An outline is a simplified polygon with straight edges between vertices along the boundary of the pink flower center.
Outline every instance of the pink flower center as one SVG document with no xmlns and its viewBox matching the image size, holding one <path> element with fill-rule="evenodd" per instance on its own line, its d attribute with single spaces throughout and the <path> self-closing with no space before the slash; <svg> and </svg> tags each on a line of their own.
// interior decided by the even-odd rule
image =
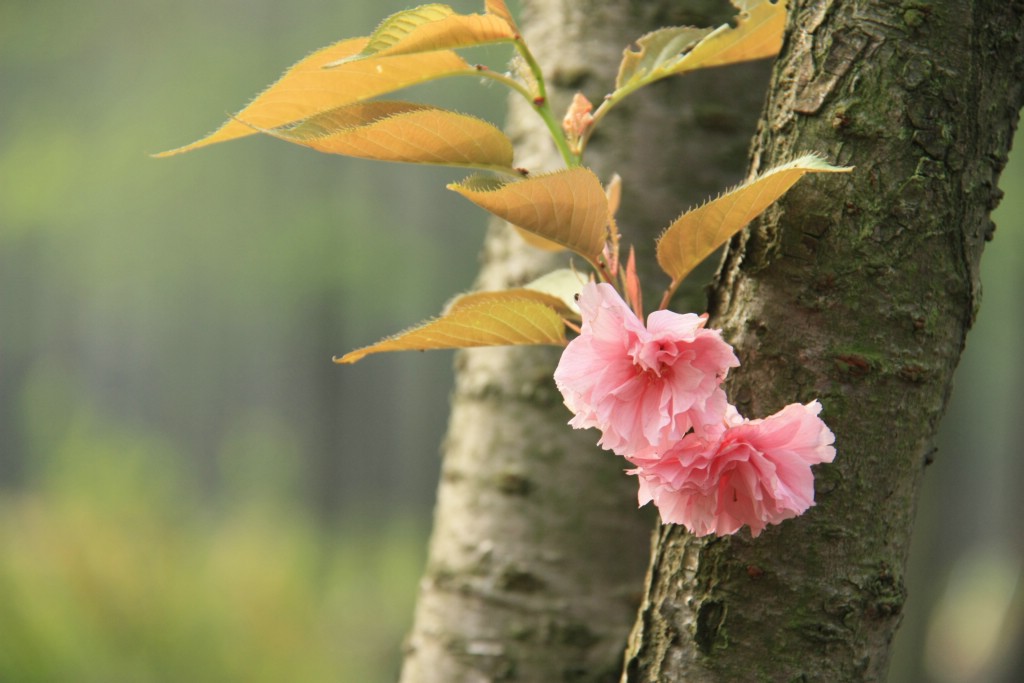
<svg viewBox="0 0 1024 683">
<path fill-rule="evenodd" d="M 642 374 L 652 379 L 665 377 L 670 374 L 672 367 L 678 356 L 678 352 L 674 345 L 659 341 L 641 342 L 630 354 L 638 374 Z"/>
</svg>

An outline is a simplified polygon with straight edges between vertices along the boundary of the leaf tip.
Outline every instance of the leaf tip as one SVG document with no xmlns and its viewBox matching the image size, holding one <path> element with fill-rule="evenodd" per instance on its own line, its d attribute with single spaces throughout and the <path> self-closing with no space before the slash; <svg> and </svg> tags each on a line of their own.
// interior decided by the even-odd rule
<svg viewBox="0 0 1024 683">
<path fill-rule="evenodd" d="M 174 156 L 190 151 L 195 148 L 200 146 L 198 142 L 194 142 L 180 147 L 170 149 L 155 153 L 151 153 L 147 156 L 154 159 L 162 159 Z"/>
<path fill-rule="evenodd" d="M 820 172 L 831 172 L 848 173 L 853 171 L 855 167 L 851 166 L 837 166 L 832 164 L 822 155 L 816 152 L 812 152 L 803 155 L 786 164 L 776 168 L 783 169 L 790 167 L 799 167 Z"/>
</svg>

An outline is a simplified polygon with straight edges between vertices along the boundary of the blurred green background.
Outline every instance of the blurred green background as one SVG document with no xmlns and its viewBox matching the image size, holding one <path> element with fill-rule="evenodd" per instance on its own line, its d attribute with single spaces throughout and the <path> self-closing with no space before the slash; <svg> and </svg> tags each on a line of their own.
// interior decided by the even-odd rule
<svg viewBox="0 0 1024 683">
<path fill-rule="evenodd" d="M 328 157 L 274 140 L 253 138 L 158 162 L 146 156 L 202 137 L 305 54 L 342 37 L 364 34 L 406 2 L 87 0 L 0 0 L 0 682 L 176 681 L 393 681 L 423 559 L 451 381 L 450 353 L 387 355 L 342 369 L 329 358 L 426 318 L 472 282 L 486 218 L 443 188 L 461 173 Z M 1024 442 L 1024 379 L 1019 358 L 1024 320 L 1018 294 L 1024 284 L 1024 158 L 1007 168 L 997 233 L 984 258 L 985 299 L 962 366 L 937 459 L 929 472 L 910 578 L 911 595 L 891 680 L 1024 680 L 1013 659 L 1024 613 L 1019 577 L 1024 548 L 1020 443 Z M 438 96 L 452 107 L 501 122 L 504 94 L 472 82 L 449 81 Z M 478 2 L 454 2 L 456 9 L 476 10 Z"/>
</svg>

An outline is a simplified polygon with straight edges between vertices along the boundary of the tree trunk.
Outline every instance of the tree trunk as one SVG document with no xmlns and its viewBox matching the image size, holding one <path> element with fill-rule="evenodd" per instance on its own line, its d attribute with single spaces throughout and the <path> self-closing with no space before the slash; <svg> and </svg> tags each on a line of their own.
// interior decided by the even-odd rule
<svg viewBox="0 0 1024 683">
<path fill-rule="evenodd" d="M 402 670 L 402 683 L 520 680 L 541 682 L 618 680 L 627 637 L 639 605 L 650 544 L 651 514 L 636 509 L 636 482 L 624 475 L 621 460 L 596 448 L 597 433 L 573 431 L 552 378 L 559 352 L 549 347 L 467 350 L 456 355 L 456 383 L 428 560 Z M 643 272 L 654 273 L 653 239 L 681 210 L 739 180 L 768 80 L 767 63 L 734 68 L 727 84 L 715 73 L 658 84 L 622 104 L 591 142 L 587 161 L 606 181 L 614 171 L 625 178 L 621 225 L 627 239 L 636 240 Z M 597 103 L 611 89 L 623 48 L 648 30 L 670 24 L 717 25 L 733 12 L 726 2 L 658 2 L 535 0 L 524 3 L 520 26 L 530 46 L 546 70 L 555 112 L 564 111 L 573 93 L 581 90 Z M 533 250 L 505 225 L 491 225 L 477 287 L 494 290 L 517 285 L 567 263 L 566 257 Z M 560 165 L 539 119 L 520 101 L 512 103 L 509 126 L 517 145 L 517 164 L 536 171 Z M 647 276 L 652 292 L 666 283 Z"/>
<path fill-rule="evenodd" d="M 767 416 L 787 403 L 821 398 L 824 418 L 836 434 L 836 462 L 816 468 L 818 506 L 752 540 L 748 534 L 697 540 L 675 525 L 660 529 L 644 599 L 627 654 L 624 681 L 876 681 L 885 679 L 889 649 L 906 594 L 903 580 L 918 482 L 931 456 L 931 443 L 951 389 L 951 380 L 978 304 L 978 266 L 984 242 L 992 236 L 990 213 L 1001 197 L 997 185 L 1024 97 L 1024 3 L 999 0 L 921 4 L 874 0 L 792 0 L 787 40 L 776 66 L 752 165 L 755 172 L 809 150 L 821 152 L 831 161 L 857 167 L 851 175 L 807 178 L 732 246 L 712 294 L 713 320 L 738 350 L 743 365 L 729 380 L 728 393 L 747 417 Z"/>
</svg>

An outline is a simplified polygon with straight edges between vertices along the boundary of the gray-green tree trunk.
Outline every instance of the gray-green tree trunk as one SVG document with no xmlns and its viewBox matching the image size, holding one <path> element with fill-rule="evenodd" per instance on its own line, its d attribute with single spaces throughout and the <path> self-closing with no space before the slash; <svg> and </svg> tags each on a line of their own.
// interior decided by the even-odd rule
<svg viewBox="0 0 1024 683">
<path fill-rule="evenodd" d="M 650 552 L 651 511 L 636 511 L 636 482 L 624 475 L 622 460 L 596 448 L 597 433 L 572 431 L 566 424 L 570 417 L 551 379 L 559 354 L 555 348 L 522 348 L 469 350 L 456 356 L 456 382 L 429 555 L 402 671 L 402 683 L 482 681 L 615 681 L 619 677 L 625 645 L 639 605 Z M 769 65 L 764 63 L 732 69 L 728 83 L 715 73 L 659 84 L 616 110 L 588 151 L 588 161 L 606 181 L 615 171 L 624 177 L 621 229 L 635 242 L 652 291 L 667 284 L 653 277 L 653 238 L 684 209 L 740 179 L 767 83 Z M 718 25 L 733 11 L 725 1 L 682 3 L 672 0 L 640 3 L 626 0 L 535 0 L 522 3 L 521 29 L 547 72 L 555 111 L 563 111 L 577 89 L 596 102 L 611 89 L 623 47 L 654 27 L 673 24 Z M 487 239 L 478 286 L 486 290 L 518 285 L 566 263 L 566 259 L 529 248 L 504 225 L 494 225 Z M 558 167 L 558 159 L 540 120 L 523 104 L 514 100 L 508 124 L 517 142 L 517 164 L 536 170 Z"/>
<path fill-rule="evenodd" d="M 678 526 L 660 529 L 644 601 L 627 655 L 624 681 L 876 681 L 885 679 L 889 650 L 906 593 L 903 579 L 918 484 L 931 453 L 931 442 L 951 389 L 951 379 L 979 301 L 978 267 L 983 245 L 994 231 L 989 215 L 1001 196 L 996 186 L 1024 97 L 1024 3 L 1005 0 L 982 0 L 934 3 L 869 0 L 792 0 L 786 45 L 775 67 L 768 104 L 753 155 L 754 171 L 810 150 L 857 169 L 850 176 L 806 179 L 732 246 L 713 292 L 713 322 L 737 348 L 744 366 L 729 379 L 729 392 L 748 416 L 765 416 L 789 402 L 820 398 L 838 446 L 835 463 L 817 468 L 817 508 L 751 539 L 747 532 L 723 539 L 694 539 Z"/>
</svg>

